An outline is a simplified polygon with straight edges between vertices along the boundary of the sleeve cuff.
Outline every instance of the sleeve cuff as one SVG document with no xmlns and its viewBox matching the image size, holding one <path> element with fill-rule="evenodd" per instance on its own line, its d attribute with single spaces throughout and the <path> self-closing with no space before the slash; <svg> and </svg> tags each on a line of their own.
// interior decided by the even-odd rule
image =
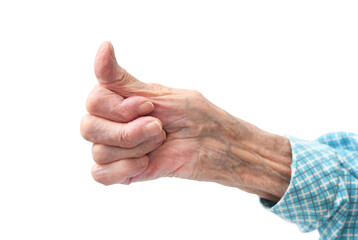
<svg viewBox="0 0 358 240">
<path fill-rule="evenodd" d="M 269 211 L 277 215 L 287 221 L 297 224 L 299 228 L 302 232 L 308 232 L 317 229 L 324 224 L 331 217 L 337 218 L 337 222 L 342 221 L 342 213 L 337 213 L 347 205 L 348 195 L 345 189 L 344 182 L 340 178 L 341 173 L 340 168 L 335 152 L 329 146 L 315 142 L 300 140 L 289 136 L 285 136 L 290 140 L 292 150 L 291 179 L 289 186 L 283 197 L 277 203 L 264 199 L 260 198 L 260 203 Z"/>
</svg>

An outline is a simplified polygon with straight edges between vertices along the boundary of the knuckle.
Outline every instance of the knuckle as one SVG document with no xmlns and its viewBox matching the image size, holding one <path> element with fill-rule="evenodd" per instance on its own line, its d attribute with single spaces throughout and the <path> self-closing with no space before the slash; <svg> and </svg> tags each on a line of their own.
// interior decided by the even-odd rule
<svg viewBox="0 0 358 240">
<path fill-rule="evenodd" d="M 159 92 L 163 90 L 163 86 L 159 84 L 155 83 L 150 83 L 152 89 L 156 92 L 158 91 Z"/>
<path fill-rule="evenodd" d="M 128 108 L 122 105 L 118 108 L 118 110 L 120 115 L 125 121 L 129 121 L 135 118 L 136 117 L 134 112 L 129 110 Z"/>
<path fill-rule="evenodd" d="M 88 115 L 83 116 L 81 121 L 80 128 L 80 132 L 83 138 L 87 140 L 90 140 L 91 127 L 92 123 L 90 115 L 86 114 Z"/>
<path fill-rule="evenodd" d="M 123 177 L 121 177 L 118 181 L 119 185 L 120 184 L 128 185 L 129 184 L 128 180 L 130 179 Z"/>
<path fill-rule="evenodd" d="M 89 113 L 94 113 L 99 109 L 101 102 L 101 90 L 99 86 L 96 86 L 90 93 L 88 96 L 86 103 L 86 108 Z"/>
<path fill-rule="evenodd" d="M 124 68 L 120 67 L 119 69 L 117 78 L 121 81 L 122 84 L 127 84 L 131 82 L 133 78 Z"/>
<path fill-rule="evenodd" d="M 121 184 L 126 185 L 130 185 L 132 180 L 131 178 L 128 178 L 124 179 L 121 183 Z"/>
<path fill-rule="evenodd" d="M 105 148 L 105 146 L 101 144 L 93 144 L 92 147 L 92 156 L 95 162 L 98 163 L 104 163 L 106 158 L 107 158 Z"/>
<path fill-rule="evenodd" d="M 108 177 L 105 172 L 102 166 L 96 165 L 95 164 L 92 168 L 91 172 L 92 176 L 95 181 L 104 185 L 109 185 L 111 184 Z"/>
<path fill-rule="evenodd" d="M 124 129 L 121 132 L 120 130 L 119 137 L 119 142 L 125 147 L 134 147 L 133 138 L 132 138 L 130 133 Z"/>
<path fill-rule="evenodd" d="M 195 90 L 191 90 L 191 94 L 196 98 L 202 98 L 203 96 L 199 91 Z"/>
</svg>

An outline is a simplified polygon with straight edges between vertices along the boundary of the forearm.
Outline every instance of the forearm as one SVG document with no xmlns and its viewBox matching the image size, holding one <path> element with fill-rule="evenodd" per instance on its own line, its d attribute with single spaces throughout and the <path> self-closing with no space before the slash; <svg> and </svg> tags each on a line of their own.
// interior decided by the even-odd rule
<svg viewBox="0 0 358 240">
<path fill-rule="evenodd" d="M 290 182 L 291 173 L 291 169 L 290 165 L 292 161 L 290 143 L 288 139 L 280 136 L 268 133 L 242 120 L 233 117 L 228 114 L 224 113 L 225 117 L 221 117 L 213 120 L 216 130 L 203 137 L 201 150 L 199 153 L 199 165 L 198 170 L 194 178 L 198 180 L 213 181 L 225 185 L 239 188 L 245 191 L 259 195 L 260 197 L 274 201 L 278 201 L 284 194 Z"/>
</svg>

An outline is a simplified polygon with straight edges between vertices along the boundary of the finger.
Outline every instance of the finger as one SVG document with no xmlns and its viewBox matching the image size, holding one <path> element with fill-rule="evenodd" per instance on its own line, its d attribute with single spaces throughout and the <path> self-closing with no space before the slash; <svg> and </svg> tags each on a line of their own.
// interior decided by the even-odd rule
<svg viewBox="0 0 358 240">
<path fill-rule="evenodd" d="M 92 115 L 118 122 L 128 122 L 141 116 L 148 114 L 153 111 L 154 105 L 147 99 L 143 97 L 135 96 L 124 99 L 123 97 L 99 85 L 96 85 L 89 95 L 86 104 L 87 111 Z"/>
<path fill-rule="evenodd" d="M 81 124 L 81 133 L 84 139 L 94 143 L 98 143 L 106 145 L 123 147 L 124 148 L 132 148 L 144 142 L 157 135 L 162 134 L 162 126 L 161 121 L 153 117 L 141 117 L 132 121 L 128 123 L 118 123 L 94 116 L 88 114 L 83 117 Z"/>
<path fill-rule="evenodd" d="M 123 159 L 130 158 L 135 158 L 143 156 L 159 147 L 162 144 L 166 137 L 165 131 L 162 131 L 162 134 L 160 134 L 155 137 L 140 144 L 134 148 L 129 149 L 111 146 L 100 144 L 93 144 L 92 151 L 92 155 L 95 162 L 99 164 L 106 164 Z"/>
<path fill-rule="evenodd" d="M 105 87 L 125 97 L 136 95 L 149 97 L 165 95 L 171 92 L 170 88 L 165 87 L 161 85 L 141 82 L 128 73 L 128 72 L 117 64 L 117 63 L 112 44 L 109 42 L 104 42 L 99 48 L 96 56 L 94 65 L 95 73 L 99 83 Z"/>
<path fill-rule="evenodd" d="M 125 159 L 108 164 L 104 165 L 99 165 L 97 164 L 93 166 L 92 171 L 92 175 L 95 180 L 96 181 L 105 185 L 109 185 L 117 183 L 124 184 L 129 183 L 131 177 L 137 176 L 139 174 L 144 171 L 148 163 L 148 156 L 138 158 L 130 159 Z"/>
<path fill-rule="evenodd" d="M 146 181 L 156 179 L 163 177 L 173 177 L 173 176 L 187 179 L 191 179 L 194 173 L 192 169 L 196 169 L 195 162 L 196 155 L 193 151 L 198 148 L 200 148 L 195 141 L 191 141 L 187 139 L 178 139 L 176 138 L 174 142 L 170 135 L 169 135 L 167 140 L 159 147 L 154 151 L 147 154 L 149 161 L 148 165 L 144 171 L 140 174 L 132 178 L 131 177 L 131 182 Z M 183 149 L 188 149 L 185 151 L 181 150 Z M 179 159 L 183 159 L 184 161 L 178 160 Z"/>
</svg>

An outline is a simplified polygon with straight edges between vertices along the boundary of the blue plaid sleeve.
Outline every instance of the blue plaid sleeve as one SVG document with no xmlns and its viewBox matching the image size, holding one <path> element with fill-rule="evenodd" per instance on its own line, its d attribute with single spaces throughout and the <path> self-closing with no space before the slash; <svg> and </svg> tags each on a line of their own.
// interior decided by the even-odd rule
<svg viewBox="0 0 358 240">
<path fill-rule="evenodd" d="M 313 142 L 301 140 L 292 137 L 288 137 L 290 141 L 292 149 L 292 162 L 291 166 L 292 172 L 290 184 L 286 192 L 279 202 L 275 203 L 264 199 L 260 199 L 263 206 L 273 213 L 290 222 L 296 223 L 302 232 L 309 232 L 317 229 L 322 239 L 334 240 L 339 239 L 358 239 L 358 135 L 353 133 L 339 132 L 324 135 Z"/>
</svg>

